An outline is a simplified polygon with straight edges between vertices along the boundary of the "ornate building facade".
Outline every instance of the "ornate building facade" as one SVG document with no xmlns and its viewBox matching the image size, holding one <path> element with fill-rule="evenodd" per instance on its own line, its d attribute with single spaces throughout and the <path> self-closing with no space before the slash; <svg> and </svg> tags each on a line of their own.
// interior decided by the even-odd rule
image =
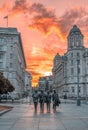
<svg viewBox="0 0 88 130">
<path fill-rule="evenodd" d="M 9 80 L 10 80 L 11 84 L 15 87 L 15 91 L 13 93 L 14 96 L 18 96 L 22 95 L 23 92 L 24 94 L 25 80 L 25 72 L 26 64 L 24 54 L 22 43 L 21 36 L 19 32 L 18 32 L 16 28 L 0 28 L 0 71 L 3 72 L 4 76 Z"/>
<path fill-rule="evenodd" d="M 54 59 L 53 64 L 54 62 L 52 71 L 54 76 L 54 82 L 53 87 L 58 90 L 58 91 L 61 97 L 62 96 L 65 94 L 69 97 L 77 97 L 77 94 L 78 92 L 81 97 L 87 97 L 88 95 L 88 48 L 85 48 L 84 45 L 84 40 L 83 42 L 84 37 L 79 28 L 75 25 L 74 25 L 72 29 L 71 29 L 67 38 L 68 42 L 67 52 L 62 56 L 61 56 L 57 53 Z"/>
</svg>

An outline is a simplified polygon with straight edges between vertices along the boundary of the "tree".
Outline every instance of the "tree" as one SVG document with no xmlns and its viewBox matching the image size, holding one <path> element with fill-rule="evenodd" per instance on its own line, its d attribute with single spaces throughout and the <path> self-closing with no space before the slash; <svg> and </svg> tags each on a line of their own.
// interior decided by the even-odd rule
<svg viewBox="0 0 88 130">
<path fill-rule="evenodd" d="M 14 91 L 14 87 L 13 86 L 8 79 L 3 76 L 3 73 L 0 72 L 0 94 L 5 94 L 3 93 L 8 94 L 6 93 Z"/>
</svg>

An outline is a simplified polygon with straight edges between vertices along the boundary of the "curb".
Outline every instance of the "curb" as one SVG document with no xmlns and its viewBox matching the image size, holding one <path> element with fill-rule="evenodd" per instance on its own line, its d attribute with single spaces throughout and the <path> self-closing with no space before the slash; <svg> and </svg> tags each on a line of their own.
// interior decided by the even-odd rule
<svg viewBox="0 0 88 130">
<path fill-rule="evenodd" d="M 4 110 L 0 112 L 0 116 L 1 116 L 6 113 L 12 110 L 12 108 L 6 110 Z"/>
</svg>

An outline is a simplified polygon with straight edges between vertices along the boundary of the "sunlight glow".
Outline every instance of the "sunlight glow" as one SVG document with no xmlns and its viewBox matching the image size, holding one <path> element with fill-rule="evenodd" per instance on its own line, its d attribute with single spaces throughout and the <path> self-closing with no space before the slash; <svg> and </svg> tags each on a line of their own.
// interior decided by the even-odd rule
<svg viewBox="0 0 88 130">
<path fill-rule="evenodd" d="M 37 52 L 37 51 L 36 47 L 33 47 L 32 50 L 32 54 L 36 54 Z"/>
<path fill-rule="evenodd" d="M 50 72 L 46 72 L 45 71 L 44 76 L 49 76 L 53 74 Z"/>
</svg>

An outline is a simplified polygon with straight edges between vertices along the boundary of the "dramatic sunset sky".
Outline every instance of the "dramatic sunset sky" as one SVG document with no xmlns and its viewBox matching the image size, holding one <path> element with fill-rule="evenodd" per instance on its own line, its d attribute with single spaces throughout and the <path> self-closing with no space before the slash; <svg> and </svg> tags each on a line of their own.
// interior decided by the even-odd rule
<svg viewBox="0 0 88 130">
<path fill-rule="evenodd" d="M 84 44 L 87 48 L 88 46 L 88 0 L 0 0 L 0 27 L 6 27 L 6 19 L 2 18 L 8 15 L 8 26 L 11 27 L 17 27 L 18 31 L 21 32 L 26 61 L 27 65 L 27 70 L 32 74 L 33 78 L 33 85 L 36 85 L 39 77 L 40 76 L 51 74 L 51 72 L 53 65 L 53 59 L 56 54 L 56 53 L 60 53 L 62 55 L 66 52 L 67 46 L 67 38 L 66 38 L 70 30 L 75 23 L 81 30 L 84 36 Z"/>
</svg>

